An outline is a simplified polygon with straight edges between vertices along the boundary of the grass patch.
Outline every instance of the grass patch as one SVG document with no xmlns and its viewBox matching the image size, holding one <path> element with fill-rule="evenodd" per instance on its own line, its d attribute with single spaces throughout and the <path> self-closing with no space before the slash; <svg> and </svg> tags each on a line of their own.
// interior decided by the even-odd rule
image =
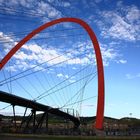
<svg viewBox="0 0 140 140">
<path fill-rule="evenodd" d="M 105 140 L 103 139 L 108 140 L 113 140 L 111 139 L 116 140 L 138 140 L 138 139 L 140 140 L 140 136 L 134 137 L 136 136 L 132 137 L 134 136 L 116 136 L 112 137 L 114 136 L 109 137 L 109 136 L 104 137 L 90 136 L 55 136 L 45 135 L 41 135 L 25 134 L 0 134 L 0 140 Z"/>
</svg>

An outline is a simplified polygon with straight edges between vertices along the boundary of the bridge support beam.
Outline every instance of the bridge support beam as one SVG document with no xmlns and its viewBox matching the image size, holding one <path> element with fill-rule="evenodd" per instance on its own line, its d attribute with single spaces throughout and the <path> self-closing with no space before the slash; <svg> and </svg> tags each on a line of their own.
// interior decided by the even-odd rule
<svg viewBox="0 0 140 140">
<path fill-rule="evenodd" d="M 33 122 L 33 133 L 37 132 L 36 131 L 36 110 L 32 110 Z"/>
<path fill-rule="evenodd" d="M 30 114 L 25 127 L 24 132 L 28 132 L 27 129 L 28 131 L 30 121 L 32 120 L 33 114 L 31 111 L 31 116 Z"/>
<path fill-rule="evenodd" d="M 15 109 L 15 105 L 12 105 L 13 109 L 13 116 L 15 118 L 13 118 L 15 130 L 16 128 L 16 122 Z"/>
<path fill-rule="evenodd" d="M 39 132 L 42 127 L 43 122 L 45 121 L 46 126 L 45 124 L 46 133 L 48 133 L 48 112 L 44 112 L 42 115 L 42 116 L 39 120 L 37 125 L 35 127 L 35 132 L 36 132 L 38 128 Z M 34 127 L 34 126 L 33 125 L 33 127 Z"/>
<path fill-rule="evenodd" d="M 26 119 L 25 116 L 27 111 L 27 107 L 26 107 L 22 120 L 20 127 L 21 130 L 22 128 L 23 123 L 27 120 Z"/>
<path fill-rule="evenodd" d="M 46 112 L 46 133 L 48 133 L 48 112 Z"/>
</svg>

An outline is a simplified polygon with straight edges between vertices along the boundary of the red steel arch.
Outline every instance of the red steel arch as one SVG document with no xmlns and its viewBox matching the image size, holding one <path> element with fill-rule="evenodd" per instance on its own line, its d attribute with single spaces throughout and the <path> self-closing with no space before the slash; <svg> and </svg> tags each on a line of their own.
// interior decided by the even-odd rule
<svg viewBox="0 0 140 140">
<path fill-rule="evenodd" d="M 100 49 L 99 44 L 98 42 L 95 34 L 91 28 L 87 23 L 80 19 L 76 18 L 59 18 L 61 19 L 57 19 L 44 24 L 38 28 L 34 30 L 30 33 L 24 38 L 13 48 L 10 51 L 2 60 L 0 63 L 0 71 L 4 66 L 15 53 L 28 41 L 34 36 L 38 33 L 47 28 L 53 25 L 63 22 L 73 22 L 78 24 L 82 26 L 87 32 L 90 37 L 91 40 L 94 47 L 96 58 L 97 63 L 98 79 L 98 99 L 97 106 L 96 121 L 95 128 L 98 129 L 103 129 L 103 125 L 104 111 L 104 94 L 105 90 L 104 81 L 104 71 L 103 66 L 102 57 Z"/>
</svg>

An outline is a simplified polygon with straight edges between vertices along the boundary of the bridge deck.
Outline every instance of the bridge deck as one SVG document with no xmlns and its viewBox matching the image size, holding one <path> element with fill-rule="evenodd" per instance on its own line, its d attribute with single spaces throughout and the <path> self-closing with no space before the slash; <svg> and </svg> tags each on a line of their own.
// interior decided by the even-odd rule
<svg viewBox="0 0 140 140">
<path fill-rule="evenodd" d="M 60 116 L 66 119 L 70 119 L 75 125 L 77 128 L 80 124 L 80 123 L 79 119 L 67 113 L 62 111 L 57 108 L 53 108 L 49 106 L 36 102 L 32 100 L 26 99 L 25 98 L 10 94 L 6 92 L 2 91 L 0 91 L 0 101 L 12 104 L 13 105 L 15 105 L 25 107 L 30 108 L 37 111 L 42 111 L 50 113 L 55 115 Z"/>
</svg>

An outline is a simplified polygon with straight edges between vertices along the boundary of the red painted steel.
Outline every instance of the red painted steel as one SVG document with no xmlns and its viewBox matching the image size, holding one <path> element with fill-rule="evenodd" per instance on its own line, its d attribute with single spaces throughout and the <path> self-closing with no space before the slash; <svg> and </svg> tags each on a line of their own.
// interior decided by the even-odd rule
<svg viewBox="0 0 140 140">
<path fill-rule="evenodd" d="M 59 18 L 61 19 L 57 19 L 44 24 L 38 28 L 34 30 L 30 33 L 24 38 L 13 48 L 10 51 L 2 60 L 0 63 L 0 71 L 4 66 L 15 53 L 28 41 L 34 36 L 38 33 L 47 28 L 56 24 L 64 22 L 73 22 L 78 24 L 82 26 L 87 32 L 90 37 L 91 40 L 94 47 L 96 58 L 97 63 L 98 79 L 98 97 L 97 108 L 96 121 L 95 128 L 99 129 L 103 129 L 103 125 L 104 111 L 104 94 L 105 90 L 104 81 L 104 72 L 102 58 L 100 49 L 99 44 L 98 42 L 95 34 L 88 24 L 82 20 L 77 18 Z"/>
</svg>

